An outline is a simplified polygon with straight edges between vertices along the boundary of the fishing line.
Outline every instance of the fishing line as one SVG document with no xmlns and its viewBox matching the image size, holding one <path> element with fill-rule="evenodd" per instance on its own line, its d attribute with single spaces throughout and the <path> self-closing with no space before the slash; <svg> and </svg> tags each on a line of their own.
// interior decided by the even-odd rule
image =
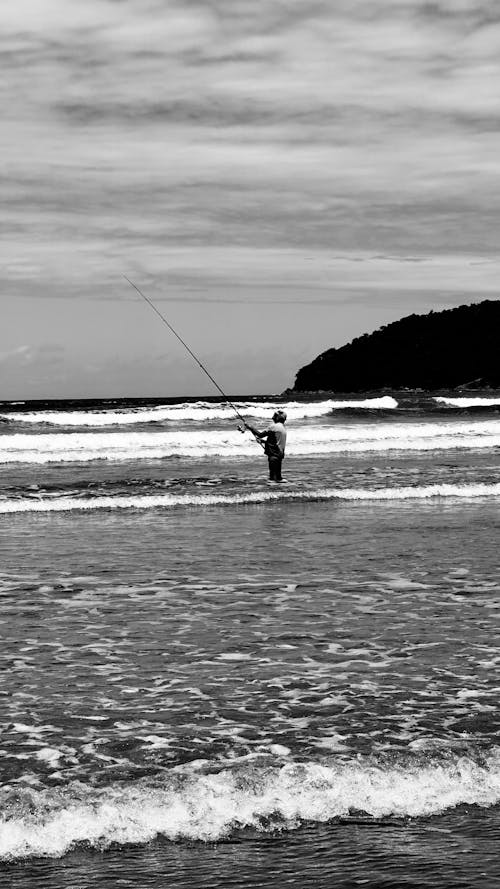
<svg viewBox="0 0 500 889">
<path fill-rule="evenodd" d="M 243 424 L 244 428 L 248 428 L 246 422 L 241 414 L 233 403 L 225 393 L 214 378 L 198 358 L 157 307 L 142 291 L 140 288 L 125 275 L 122 275 L 125 279 L 137 292 L 153 310 L 184 347 L 221 394 L 226 402 L 232 409 Z M 252 432 L 256 441 L 264 448 L 263 442 Z"/>
</svg>

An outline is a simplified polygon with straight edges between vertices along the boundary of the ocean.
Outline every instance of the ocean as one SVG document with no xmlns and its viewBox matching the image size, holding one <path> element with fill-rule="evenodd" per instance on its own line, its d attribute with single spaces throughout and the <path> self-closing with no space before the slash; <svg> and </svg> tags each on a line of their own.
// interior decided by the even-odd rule
<svg viewBox="0 0 500 889">
<path fill-rule="evenodd" d="M 0 404 L 0 666 L 0 880 L 9 889 L 244 887 L 498 887 L 500 879 L 500 553 L 500 393 L 473 394 L 398 393 L 369 397 L 238 398 L 238 411 L 262 429 L 278 403 L 288 411 L 288 441 L 283 485 L 268 483 L 266 459 L 252 435 L 240 433 L 232 410 L 213 399 L 164 399 Z"/>
</svg>

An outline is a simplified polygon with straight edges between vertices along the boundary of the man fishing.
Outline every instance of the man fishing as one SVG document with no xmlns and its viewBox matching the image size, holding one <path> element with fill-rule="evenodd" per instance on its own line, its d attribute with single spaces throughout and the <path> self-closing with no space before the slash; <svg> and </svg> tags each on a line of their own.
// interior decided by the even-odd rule
<svg viewBox="0 0 500 889">
<path fill-rule="evenodd" d="M 268 457 L 269 467 L 269 476 L 271 481 L 282 482 L 281 470 L 282 462 L 284 457 L 287 433 L 284 427 L 286 420 L 286 413 L 282 410 L 277 410 L 273 416 L 273 423 L 270 428 L 260 432 L 246 422 L 237 408 L 228 397 L 214 378 L 183 339 L 148 296 L 146 296 L 140 288 L 125 275 L 125 279 L 131 286 L 151 308 L 196 362 L 200 368 L 216 387 L 226 402 L 232 409 L 244 426 L 239 428 L 243 432 L 245 427 L 250 430 L 262 446 L 262 439 L 266 439 L 264 450 Z"/>
<path fill-rule="evenodd" d="M 285 454 L 285 450 L 287 435 L 284 425 L 287 418 L 286 412 L 282 410 L 278 410 L 273 414 L 272 421 L 272 425 L 267 429 L 260 431 L 251 425 L 245 422 L 245 426 L 257 439 L 266 439 L 264 451 L 268 457 L 269 471 L 269 479 L 275 482 L 279 482 L 283 481 L 281 473 L 282 462 Z"/>
</svg>

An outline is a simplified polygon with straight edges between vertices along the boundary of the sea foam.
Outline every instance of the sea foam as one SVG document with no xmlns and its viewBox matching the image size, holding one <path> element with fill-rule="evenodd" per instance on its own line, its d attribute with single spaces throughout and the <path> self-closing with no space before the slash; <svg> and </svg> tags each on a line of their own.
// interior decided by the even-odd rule
<svg viewBox="0 0 500 889">
<path fill-rule="evenodd" d="M 235 427 L 225 430 L 209 428 L 166 431 L 136 432 L 80 432 L 29 434 L 17 433 L 0 437 L 0 463 L 48 463 L 87 462 L 95 460 L 115 461 L 153 459 L 176 456 L 187 458 L 224 458 L 253 457 L 261 451 L 250 433 L 242 435 Z M 500 446 L 500 422 L 496 420 L 472 421 L 414 423 L 391 422 L 375 423 L 336 423 L 290 427 L 287 456 L 310 456 L 343 453 L 382 452 L 393 450 L 404 451 L 491 448 Z"/>
<path fill-rule="evenodd" d="M 465 484 L 461 485 L 443 484 L 372 489 L 329 489 L 323 488 L 304 490 L 277 489 L 236 494 L 190 494 L 124 495 L 85 497 L 51 496 L 45 500 L 41 494 L 39 499 L 0 499 L 0 514 L 61 512 L 132 509 L 138 510 L 157 509 L 166 509 L 178 507 L 199 507 L 253 505 L 281 501 L 307 501 L 387 501 L 428 500 L 432 498 L 452 498 L 467 500 L 500 496 L 500 483 L 488 484 Z"/>
<path fill-rule="evenodd" d="M 465 755 L 440 761 L 415 758 L 400 764 L 363 762 L 250 765 L 221 770 L 216 773 L 202 773 L 194 767 L 172 772 L 155 781 L 90 788 L 77 783 L 61 789 L 40 791 L 5 788 L 2 793 L 4 814 L 0 826 L 0 860 L 12 860 L 34 856 L 61 856 L 81 842 L 102 849 L 113 843 L 146 843 L 161 835 L 169 839 L 217 841 L 244 827 L 263 831 L 298 828 L 302 823 L 324 823 L 352 812 L 363 812 L 376 819 L 389 816 L 414 817 L 434 815 L 464 804 L 488 807 L 500 802 L 500 748 L 495 748 L 480 763 Z"/>
</svg>

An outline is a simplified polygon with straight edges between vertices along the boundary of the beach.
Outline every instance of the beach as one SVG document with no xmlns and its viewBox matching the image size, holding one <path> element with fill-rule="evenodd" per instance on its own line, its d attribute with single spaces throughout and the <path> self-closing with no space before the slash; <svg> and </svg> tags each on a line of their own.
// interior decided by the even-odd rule
<svg viewBox="0 0 500 889">
<path fill-rule="evenodd" d="M 250 434 L 240 434 L 228 405 L 208 399 L 34 405 L 5 403 L 0 407 L 1 661 L 0 708 L 0 865 L 9 889 L 40 885 L 85 889 L 91 886 L 191 887 L 318 886 L 496 887 L 500 865 L 499 612 L 500 394 L 477 395 L 392 394 L 286 401 L 289 434 L 283 486 L 267 482 L 267 461 Z M 238 411 L 263 429 L 279 399 L 237 399 Z"/>
</svg>

